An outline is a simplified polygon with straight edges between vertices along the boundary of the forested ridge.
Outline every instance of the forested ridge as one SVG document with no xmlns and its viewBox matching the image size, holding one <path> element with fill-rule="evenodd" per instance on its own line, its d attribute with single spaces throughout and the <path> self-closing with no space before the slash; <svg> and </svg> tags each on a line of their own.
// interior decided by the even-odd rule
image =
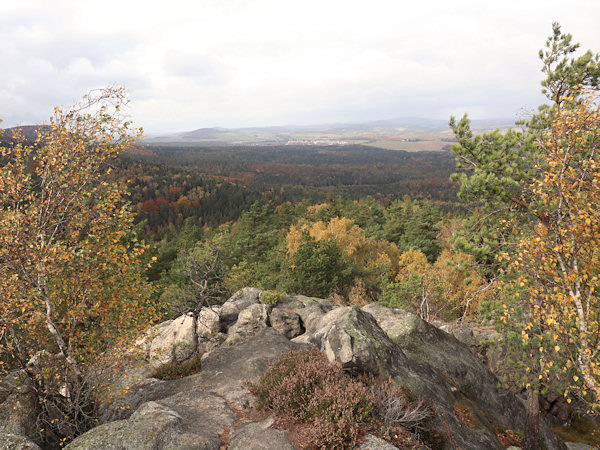
<svg viewBox="0 0 600 450">
<path fill-rule="evenodd" d="M 600 210 L 600 98 L 600 57 L 590 52 L 577 56 L 578 45 L 556 23 L 540 55 L 547 104 L 513 130 L 474 134 L 467 115 L 449 120 L 457 141 L 450 152 L 401 152 L 358 146 L 236 146 L 232 147 L 148 146 L 138 143 L 140 134 L 120 112 L 126 101 L 123 90 L 108 88 L 65 111 L 58 109 L 50 125 L 35 136 L 16 136 L 2 144 L 0 188 L 0 298 L 0 371 L 7 374 L 18 369 L 33 387 L 40 410 L 40 438 L 50 445 L 64 444 L 98 423 L 98 405 L 108 397 L 104 372 L 116 372 L 127 357 L 126 347 L 150 324 L 188 314 L 197 317 L 202 307 L 220 303 L 247 285 L 267 291 L 264 302 L 274 304 L 291 293 L 330 299 L 334 304 L 363 306 L 370 303 L 405 309 L 432 323 L 465 323 L 497 329 L 496 339 L 484 344 L 502 351 L 501 383 L 527 398 L 528 421 L 522 441 L 526 449 L 538 448 L 538 420 L 540 400 L 557 397 L 567 405 L 570 419 L 594 424 L 600 404 Z M 590 432 L 586 441 L 597 446 L 599 437 Z"/>
<path fill-rule="evenodd" d="M 410 152 L 382 150 L 364 146 L 304 146 L 164 147 L 151 145 L 143 148 L 143 156 L 139 151 L 122 156 L 117 163 L 119 174 L 130 179 L 128 189 L 139 219 L 147 218 L 149 233 L 159 233 L 166 227 L 179 229 L 187 217 L 194 217 L 198 224 L 213 226 L 236 219 L 256 201 L 261 199 L 275 205 L 307 199 L 313 202 L 319 202 L 335 197 L 357 200 L 371 196 L 384 205 L 408 195 L 416 199 L 429 199 L 452 209 L 456 203 L 456 186 L 448 179 L 454 168 L 454 158 L 450 152 Z"/>
</svg>

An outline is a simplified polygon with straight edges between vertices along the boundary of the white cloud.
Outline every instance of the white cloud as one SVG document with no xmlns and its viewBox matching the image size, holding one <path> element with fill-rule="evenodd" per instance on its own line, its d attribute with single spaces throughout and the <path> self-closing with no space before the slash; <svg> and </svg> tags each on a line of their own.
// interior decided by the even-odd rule
<svg viewBox="0 0 600 450">
<path fill-rule="evenodd" d="M 600 6 L 597 0 L 483 2 L 475 0 L 436 1 L 360 0 L 245 0 L 173 0 L 153 6 L 141 1 L 54 1 L 30 0 L 21 2 L 3 2 L 0 6 L 0 117 L 9 125 L 40 122 L 48 118 L 54 105 L 67 105 L 92 89 L 111 83 L 119 83 L 131 90 L 133 119 L 151 132 L 172 131 L 213 125 L 238 126 L 352 120 L 372 120 L 410 115 L 442 118 L 467 111 L 474 117 L 511 117 L 522 107 L 530 108 L 541 102 L 538 54 L 555 19 L 585 47 L 600 51 L 600 35 L 596 32 Z"/>
</svg>

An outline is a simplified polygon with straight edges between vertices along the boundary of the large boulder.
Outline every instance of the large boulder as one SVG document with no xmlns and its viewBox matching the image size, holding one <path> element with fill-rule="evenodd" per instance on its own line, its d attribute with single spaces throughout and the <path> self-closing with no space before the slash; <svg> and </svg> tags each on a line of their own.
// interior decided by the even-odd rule
<svg viewBox="0 0 600 450">
<path fill-rule="evenodd" d="M 399 346 L 407 357 L 412 370 L 419 374 L 423 385 L 419 387 L 413 383 L 414 379 L 405 379 L 403 374 L 395 378 L 396 383 L 409 387 L 412 392 L 430 398 L 437 407 L 438 416 L 447 422 L 456 420 L 448 412 L 461 408 L 473 416 L 479 425 L 471 434 L 480 434 L 473 442 L 482 445 L 487 437 L 497 430 L 510 430 L 522 432 L 525 421 L 525 409 L 522 401 L 507 389 L 502 388 L 498 379 L 470 350 L 468 346 L 449 334 L 424 321 L 414 314 L 398 309 L 392 309 L 374 304 L 363 307 L 363 311 L 372 315 L 391 340 Z M 540 419 L 540 431 L 546 448 L 564 449 L 564 445 L 554 434 L 544 420 Z M 465 439 L 464 448 L 478 448 L 471 445 L 468 436 L 464 434 Z M 498 440 L 492 444 L 488 443 L 484 445 L 498 445 Z"/>
<path fill-rule="evenodd" d="M 277 430 L 269 427 L 274 421 L 272 417 L 262 422 L 255 422 L 244 425 L 235 430 L 230 439 L 229 450 L 245 450 L 249 449 L 256 450 L 270 450 L 274 449 L 283 450 L 294 450 L 294 446 L 290 444 L 287 431 Z"/>
<path fill-rule="evenodd" d="M 399 367 L 406 366 L 408 361 L 402 352 L 381 329 L 371 315 L 365 313 L 355 306 L 336 308 L 325 314 L 311 327 L 317 329 L 312 333 L 307 333 L 294 339 L 293 342 L 313 344 L 325 353 L 330 362 L 338 361 L 347 370 L 356 374 L 371 374 L 377 376 L 387 377 L 396 373 Z"/>
<path fill-rule="evenodd" d="M 193 316 L 191 315 L 183 315 L 169 322 L 158 327 L 157 334 L 152 341 L 149 352 L 150 362 L 151 367 L 158 367 L 165 364 L 184 361 L 194 354 L 196 350 L 195 334 L 195 322 Z"/>
<path fill-rule="evenodd" d="M 227 332 L 230 326 L 234 324 L 237 321 L 239 313 L 253 304 L 261 303 L 259 299 L 263 291 L 250 287 L 246 287 L 232 295 L 221 307 L 219 312 L 221 324 L 221 332 Z"/>
<path fill-rule="evenodd" d="M 356 448 L 356 450 L 393 450 L 397 448 L 390 443 L 386 441 L 371 434 L 367 434 L 363 440 Z"/>
<path fill-rule="evenodd" d="M 197 333 L 199 337 L 210 336 L 220 332 L 221 328 L 220 308 L 214 307 L 206 307 L 201 309 L 198 315 L 197 320 Z"/>
<path fill-rule="evenodd" d="M 7 450 L 42 450 L 37 444 L 26 437 L 19 435 L 12 434 L 8 433 L 4 433 L 0 432 L 0 449 Z"/>
<path fill-rule="evenodd" d="M 301 324 L 306 333 L 310 334 L 316 331 L 318 328 L 319 319 L 334 308 L 334 306 L 330 301 L 313 297 L 309 297 L 301 295 L 297 295 L 295 296 L 291 296 L 278 303 L 276 309 L 279 309 L 296 313 L 300 316 Z"/>
<path fill-rule="evenodd" d="M 102 449 L 108 450 L 137 449 L 211 449 L 218 450 L 222 444 L 220 437 L 227 427 L 233 425 L 234 419 L 232 412 L 223 399 L 216 395 L 198 389 L 176 399 L 168 399 L 162 402 L 146 402 L 136 410 L 128 420 L 117 421 L 98 426 L 72 441 L 66 448 L 71 449 L 91 450 Z"/>
<path fill-rule="evenodd" d="M 304 333 L 305 330 L 302 324 L 300 316 L 295 312 L 279 307 L 281 308 L 275 308 L 270 312 L 269 320 L 272 327 L 289 339 L 292 339 Z"/>
<path fill-rule="evenodd" d="M 37 396 L 32 385 L 24 375 L 18 372 L 16 372 L 0 378 L 0 433 L 23 436 L 36 441 L 39 437 L 39 431 L 37 420 L 39 412 L 39 407 L 37 401 Z"/>
<path fill-rule="evenodd" d="M 263 303 L 255 303 L 240 311 L 238 315 L 237 320 L 228 330 L 228 336 L 225 345 L 233 345 L 243 341 L 252 336 L 269 325 L 269 307 Z"/>
</svg>

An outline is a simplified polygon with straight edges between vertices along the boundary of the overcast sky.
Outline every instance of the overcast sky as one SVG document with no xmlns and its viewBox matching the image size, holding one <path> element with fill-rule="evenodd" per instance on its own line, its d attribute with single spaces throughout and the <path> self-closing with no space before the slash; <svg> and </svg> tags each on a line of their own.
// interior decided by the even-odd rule
<svg viewBox="0 0 600 450">
<path fill-rule="evenodd" d="M 410 116 L 444 119 L 467 112 L 474 118 L 514 118 L 544 101 L 539 91 L 540 65 L 537 55 L 551 31 L 551 22 L 558 21 L 586 49 L 600 52 L 600 0 L 512 0 L 496 1 L 472 0 L 246 0 L 90 1 L 82 0 L 0 0 L 0 118 L 5 126 L 47 122 L 55 105 L 68 106 L 90 90 L 110 84 L 123 85 L 131 95 L 130 113 L 135 123 L 150 133 L 182 131 L 211 126 L 230 127 L 365 121 Z"/>
</svg>

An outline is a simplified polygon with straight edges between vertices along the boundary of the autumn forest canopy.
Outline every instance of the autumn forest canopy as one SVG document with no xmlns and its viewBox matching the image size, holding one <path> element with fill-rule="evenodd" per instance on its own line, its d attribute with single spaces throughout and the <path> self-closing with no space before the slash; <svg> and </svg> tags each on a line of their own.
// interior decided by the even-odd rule
<svg viewBox="0 0 600 450">
<path fill-rule="evenodd" d="M 499 339 L 489 344 L 502 348 L 507 356 L 501 382 L 534 400 L 556 393 L 580 413 L 597 414 L 600 403 L 600 186 L 600 61 L 597 53 L 582 51 L 556 23 L 539 57 L 542 68 L 542 90 L 547 100 L 536 113 L 511 129 L 475 134 L 468 116 L 448 119 L 454 135 L 452 149 L 436 152 L 406 152 L 356 145 L 239 145 L 233 146 L 146 144 L 124 113 L 127 97 L 122 89 L 109 88 L 94 92 L 70 109 L 57 109 L 49 127 L 0 139 L 0 366 L 2 374 L 21 369 L 34 385 L 41 408 L 40 425 L 49 443 L 66 442 L 95 425 L 98 405 L 107 396 L 103 373 L 118 369 L 125 348 L 151 324 L 221 302 L 246 285 L 267 290 L 273 302 L 289 293 L 332 299 L 337 304 L 362 306 L 371 302 L 408 310 L 433 323 L 462 322 L 497 328 Z"/>
</svg>

